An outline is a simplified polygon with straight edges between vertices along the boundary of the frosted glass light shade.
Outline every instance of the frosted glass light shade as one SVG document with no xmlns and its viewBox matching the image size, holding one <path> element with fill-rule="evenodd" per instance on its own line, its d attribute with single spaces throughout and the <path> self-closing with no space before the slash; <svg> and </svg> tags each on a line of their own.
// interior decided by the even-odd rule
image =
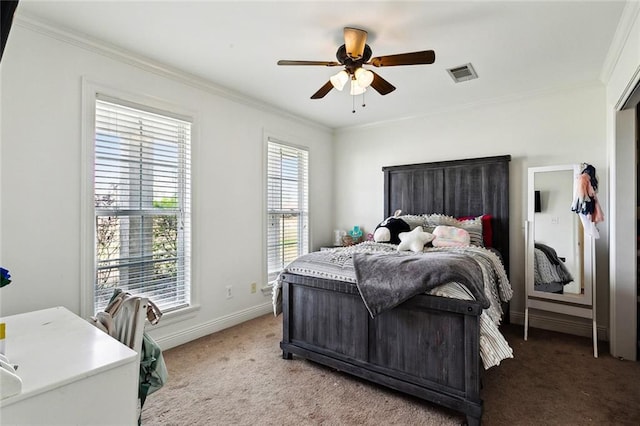
<svg viewBox="0 0 640 426">
<path fill-rule="evenodd" d="M 365 88 L 369 86 L 372 82 L 374 78 L 374 74 L 370 71 L 363 68 L 359 68 L 355 71 L 354 75 L 357 82 L 359 86 Z"/>
<path fill-rule="evenodd" d="M 330 81 L 334 88 L 335 88 L 340 91 L 343 89 L 346 83 L 349 79 L 349 77 L 348 73 L 344 70 L 343 70 L 330 77 Z"/>
<path fill-rule="evenodd" d="M 366 88 L 359 85 L 355 79 L 351 79 L 351 85 L 350 94 L 356 96 L 354 95 L 359 95 L 365 92 Z"/>
<path fill-rule="evenodd" d="M 365 49 L 367 36 L 367 32 L 363 30 L 355 28 L 345 27 L 344 30 L 344 35 L 346 52 L 349 57 L 353 59 L 358 59 L 362 58 Z"/>
</svg>

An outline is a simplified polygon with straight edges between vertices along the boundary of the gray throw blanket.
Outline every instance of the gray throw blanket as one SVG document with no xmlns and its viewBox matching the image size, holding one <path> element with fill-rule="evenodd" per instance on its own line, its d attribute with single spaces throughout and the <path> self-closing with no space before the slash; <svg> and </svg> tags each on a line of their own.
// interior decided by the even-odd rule
<svg viewBox="0 0 640 426">
<path fill-rule="evenodd" d="M 471 257 L 457 253 L 436 252 L 414 254 L 396 253 L 354 253 L 353 258 L 358 290 L 372 318 L 381 313 L 396 306 L 414 296 L 450 282 L 457 282 L 467 287 L 476 300 L 480 302 L 483 308 L 487 308 L 491 305 L 484 293 L 483 277 L 481 268 Z"/>
</svg>

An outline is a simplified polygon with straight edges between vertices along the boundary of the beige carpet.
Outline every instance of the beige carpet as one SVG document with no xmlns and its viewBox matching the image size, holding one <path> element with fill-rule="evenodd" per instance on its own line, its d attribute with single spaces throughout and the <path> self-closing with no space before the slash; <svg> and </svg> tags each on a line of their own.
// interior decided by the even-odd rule
<svg viewBox="0 0 640 426">
<path fill-rule="evenodd" d="M 279 344 L 282 333 L 282 316 L 267 315 L 164 352 L 170 376 L 169 381 L 162 389 L 149 397 L 143 411 L 143 425 L 460 425 L 466 421 L 463 415 L 364 381 L 296 357 L 290 361 L 282 359 Z M 535 329 L 531 329 L 528 342 L 522 341 L 522 327 L 511 325 L 502 328 L 516 355 L 483 374 L 484 425 L 640 425 L 640 363 L 617 360 L 606 354 L 608 348 L 601 342 L 601 357 L 594 360 L 589 339 Z"/>
</svg>

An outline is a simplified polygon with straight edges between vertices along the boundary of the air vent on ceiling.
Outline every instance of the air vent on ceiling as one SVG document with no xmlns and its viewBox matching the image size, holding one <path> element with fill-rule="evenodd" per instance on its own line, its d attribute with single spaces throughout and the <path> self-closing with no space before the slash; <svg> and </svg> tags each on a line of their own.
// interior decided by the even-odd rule
<svg viewBox="0 0 640 426">
<path fill-rule="evenodd" d="M 474 79 L 478 77 L 471 63 L 469 63 L 464 65 L 448 69 L 447 71 L 454 81 L 457 83 Z"/>
</svg>

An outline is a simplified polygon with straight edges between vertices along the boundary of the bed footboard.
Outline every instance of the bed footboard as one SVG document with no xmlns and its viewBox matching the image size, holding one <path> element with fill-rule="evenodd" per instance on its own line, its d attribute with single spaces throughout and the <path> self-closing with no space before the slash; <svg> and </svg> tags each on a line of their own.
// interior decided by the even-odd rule
<svg viewBox="0 0 640 426">
<path fill-rule="evenodd" d="M 294 354 L 370 381 L 465 413 L 469 424 L 479 424 L 482 413 L 480 394 L 479 319 L 481 307 L 476 301 L 465 301 L 419 294 L 403 304 L 372 319 L 365 307 L 355 285 L 348 283 L 288 274 L 283 275 L 282 297 L 283 305 L 283 339 L 281 343 L 284 358 L 290 359 Z"/>
</svg>

